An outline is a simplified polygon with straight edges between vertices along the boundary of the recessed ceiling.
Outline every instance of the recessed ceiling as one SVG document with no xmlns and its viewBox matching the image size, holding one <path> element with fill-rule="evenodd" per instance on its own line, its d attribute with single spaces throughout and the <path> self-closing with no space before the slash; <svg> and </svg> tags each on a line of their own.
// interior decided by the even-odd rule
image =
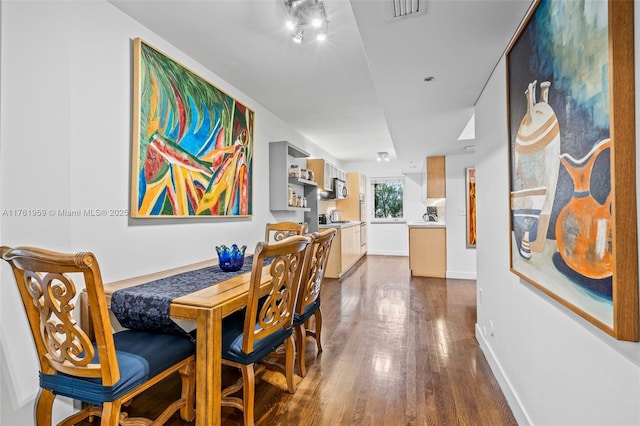
<svg viewBox="0 0 640 426">
<path fill-rule="evenodd" d="M 283 2 L 278 0 L 111 0 L 110 2 L 253 99 L 341 161 L 375 161 L 378 152 L 389 152 L 391 159 L 407 169 L 411 161 L 427 156 L 462 153 L 469 141 L 459 142 L 458 137 L 473 114 L 474 103 L 530 5 L 531 0 L 440 0 L 424 2 L 426 13 L 402 19 L 389 19 L 391 0 L 323 0 L 329 21 L 328 37 L 323 43 L 312 39 L 295 44 L 284 24 L 286 14 Z M 428 76 L 436 77 L 433 81 L 425 83 Z"/>
</svg>

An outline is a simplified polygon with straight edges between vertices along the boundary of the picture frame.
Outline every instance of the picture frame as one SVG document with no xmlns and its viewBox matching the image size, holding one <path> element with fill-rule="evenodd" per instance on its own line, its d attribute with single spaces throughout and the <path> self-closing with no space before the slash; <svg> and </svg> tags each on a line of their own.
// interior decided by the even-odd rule
<svg viewBox="0 0 640 426">
<path fill-rule="evenodd" d="M 191 70 L 150 45 L 138 37 L 133 42 L 133 107 L 130 211 L 132 218 L 157 218 L 250 217 L 252 213 L 252 179 L 254 112 Z"/>
<path fill-rule="evenodd" d="M 635 164 L 635 123 L 633 23 L 633 0 L 586 1 L 538 0 L 531 8 L 506 52 L 510 199 L 510 269 L 525 282 L 532 285 L 597 327 L 619 340 L 638 341 L 638 285 Z"/>
<path fill-rule="evenodd" d="M 476 185 L 475 167 L 465 167 L 465 173 L 466 215 L 466 248 L 476 248 Z"/>
</svg>

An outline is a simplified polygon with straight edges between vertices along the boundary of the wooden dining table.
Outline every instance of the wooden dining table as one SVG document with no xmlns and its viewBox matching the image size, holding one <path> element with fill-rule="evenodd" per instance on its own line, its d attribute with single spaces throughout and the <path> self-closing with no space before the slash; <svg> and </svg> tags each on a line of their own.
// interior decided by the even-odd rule
<svg viewBox="0 0 640 426">
<path fill-rule="evenodd" d="M 251 271 L 222 281 L 214 282 L 209 287 L 172 299 L 170 306 L 170 318 L 174 320 L 183 320 L 193 322 L 197 328 L 196 351 L 196 425 L 217 425 L 221 424 L 222 356 L 222 319 L 247 305 Z M 216 265 L 218 259 L 212 259 L 172 269 L 104 284 L 104 289 L 107 301 L 110 307 L 111 295 L 118 290 L 147 283 L 174 275 Z M 81 323 L 84 330 L 90 330 L 90 318 L 85 291 L 80 296 L 81 310 Z M 268 266 L 265 266 L 262 277 L 261 296 L 267 291 L 267 285 L 271 278 Z"/>
</svg>

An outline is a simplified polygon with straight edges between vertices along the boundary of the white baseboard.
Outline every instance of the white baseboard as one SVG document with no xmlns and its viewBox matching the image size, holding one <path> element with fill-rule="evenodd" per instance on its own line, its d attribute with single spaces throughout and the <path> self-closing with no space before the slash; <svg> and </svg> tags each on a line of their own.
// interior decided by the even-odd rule
<svg viewBox="0 0 640 426">
<path fill-rule="evenodd" d="M 477 340 L 502 391 L 515 418 L 519 425 L 533 425 L 531 420 L 514 390 L 500 363 L 495 356 L 479 325 L 476 322 L 475 329 L 475 336 Z"/>
<path fill-rule="evenodd" d="M 446 278 L 457 279 L 461 279 L 476 280 L 477 278 L 477 272 L 451 271 L 447 270 L 446 273 Z"/>
<path fill-rule="evenodd" d="M 408 253 L 406 252 L 400 252 L 382 251 L 378 251 L 368 250 L 366 255 L 374 255 L 395 256 L 401 256 L 408 257 Z"/>
</svg>

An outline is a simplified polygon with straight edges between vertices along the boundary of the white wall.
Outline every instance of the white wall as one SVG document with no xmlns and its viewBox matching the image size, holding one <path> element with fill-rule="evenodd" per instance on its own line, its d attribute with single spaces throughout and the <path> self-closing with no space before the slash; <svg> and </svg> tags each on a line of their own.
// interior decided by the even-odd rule
<svg viewBox="0 0 640 426">
<path fill-rule="evenodd" d="M 446 207 L 445 214 L 447 229 L 447 278 L 476 279 L 476 248 L 467 248 L 466 243 L 466 183 L 465 168 L 475 166 L 475 154 L 470 154 L 446 155 Z"/>
<path fill-rule="evenodd" d="M 2 1 L 1 29 L 0 120 L 0 210 L 0 241 L 2 245 L 35 245 L 66 252 L 93 250 L 99 261 L 106 282 L 200 261 L 215 256 L 215 245 L 235 242 L 253 247 L 264 236 L 264 223 L 276 220 L 301 220 L 297 213 L 273 215 L 268 209 L 268 141 L 288 140 L 316 156 L 331 157 L 250 98 L 105 1 L 56 1 L 36 2 Z M 62 217 L 50 214 L 44 217 L 17 217 L 10 214 L 11 209 L 128 209 L 130 190 L 132 40 L 138 36 L 193 70 L 255 111 L 255 145 L 253 193 L 254 217 L 235 219 L 132 220 L 125 217 Z M 23 310 L 8 265 L 2 261 L 0 270 L 0 425 L 27 425 L 33 422 L 33 403 L 38 388 L 37 363 Z M 55 404 L 62 413 L 70 411 L 70 403 Z"/>
<path fill-rule="evenodd" d="M 421 177 L 419 173 L 403 174 L 398 163 L 392 162 L 352 162 L 343 164 L 346 171 L 359 171 L 370 179 L 374 177 L 405 177 L 405 182 L 403 203 L 404 207 L 405 220 L 395 223 L 371 223 L 374 203 L 370 187 L 367 190 L 368 241 L 367 253 L 374 255 L 408 256 L 408 230 L 406 221 L 421 220 L 426 209 L 422 202 L 421 190 Z"/>
<path fill-rule="evenodd" d="M 426 209 L 423 199 L 424 173 L 404 173 L 400 166 L 393 161 L 388 163 L 368 162 L 355 162 L 345 163 L 344 167 L 348 171 L 359 171 L 369 177 L 392 177 L 405 176 L 404 201 L 405 222 L 395 223 L 370 223 L 368 227 L 368 254 L 379 255 L 391 255 L 408 256 L 408 230 L 406 222 L 423 220 Z M 460 211 L 465 209 L 465 168 L 474 165 L 475 158 L 472 154 L 454 155 L 446 157 L 446 188 L 447 194 L 445 211 L 447 228 L 447 278 L 476 279 L 476 256 L 475 249 L 467 249 L 466 244 L 466 225 L 464 213 L 460 216 Z M 371 222 L 373 206 L 372 194 L 370 188 L 367 192 L 368 217 Z"/>
<path fill-rule="evenodd" d="M 498 65 L 476 106 L 477 227 L 478 231 L 477 258 L 478 308 L 476 335 L 513 409 L 521 424 L 551 425 L 640 425 L 640 344 L 616 340 L 521 280 L 509 271 L 508 139 L 506 125 L 506 75 L 504 58 Z M 635 1 L 636 42 L 635 46 L 636 70 L 640 68 L 640 1 Z M 640 75 L 636 72 L 636 116 L 640 118 Z M 636 131 L 640 133 L 640 125 L 636 124 Z"/>
</svg>

